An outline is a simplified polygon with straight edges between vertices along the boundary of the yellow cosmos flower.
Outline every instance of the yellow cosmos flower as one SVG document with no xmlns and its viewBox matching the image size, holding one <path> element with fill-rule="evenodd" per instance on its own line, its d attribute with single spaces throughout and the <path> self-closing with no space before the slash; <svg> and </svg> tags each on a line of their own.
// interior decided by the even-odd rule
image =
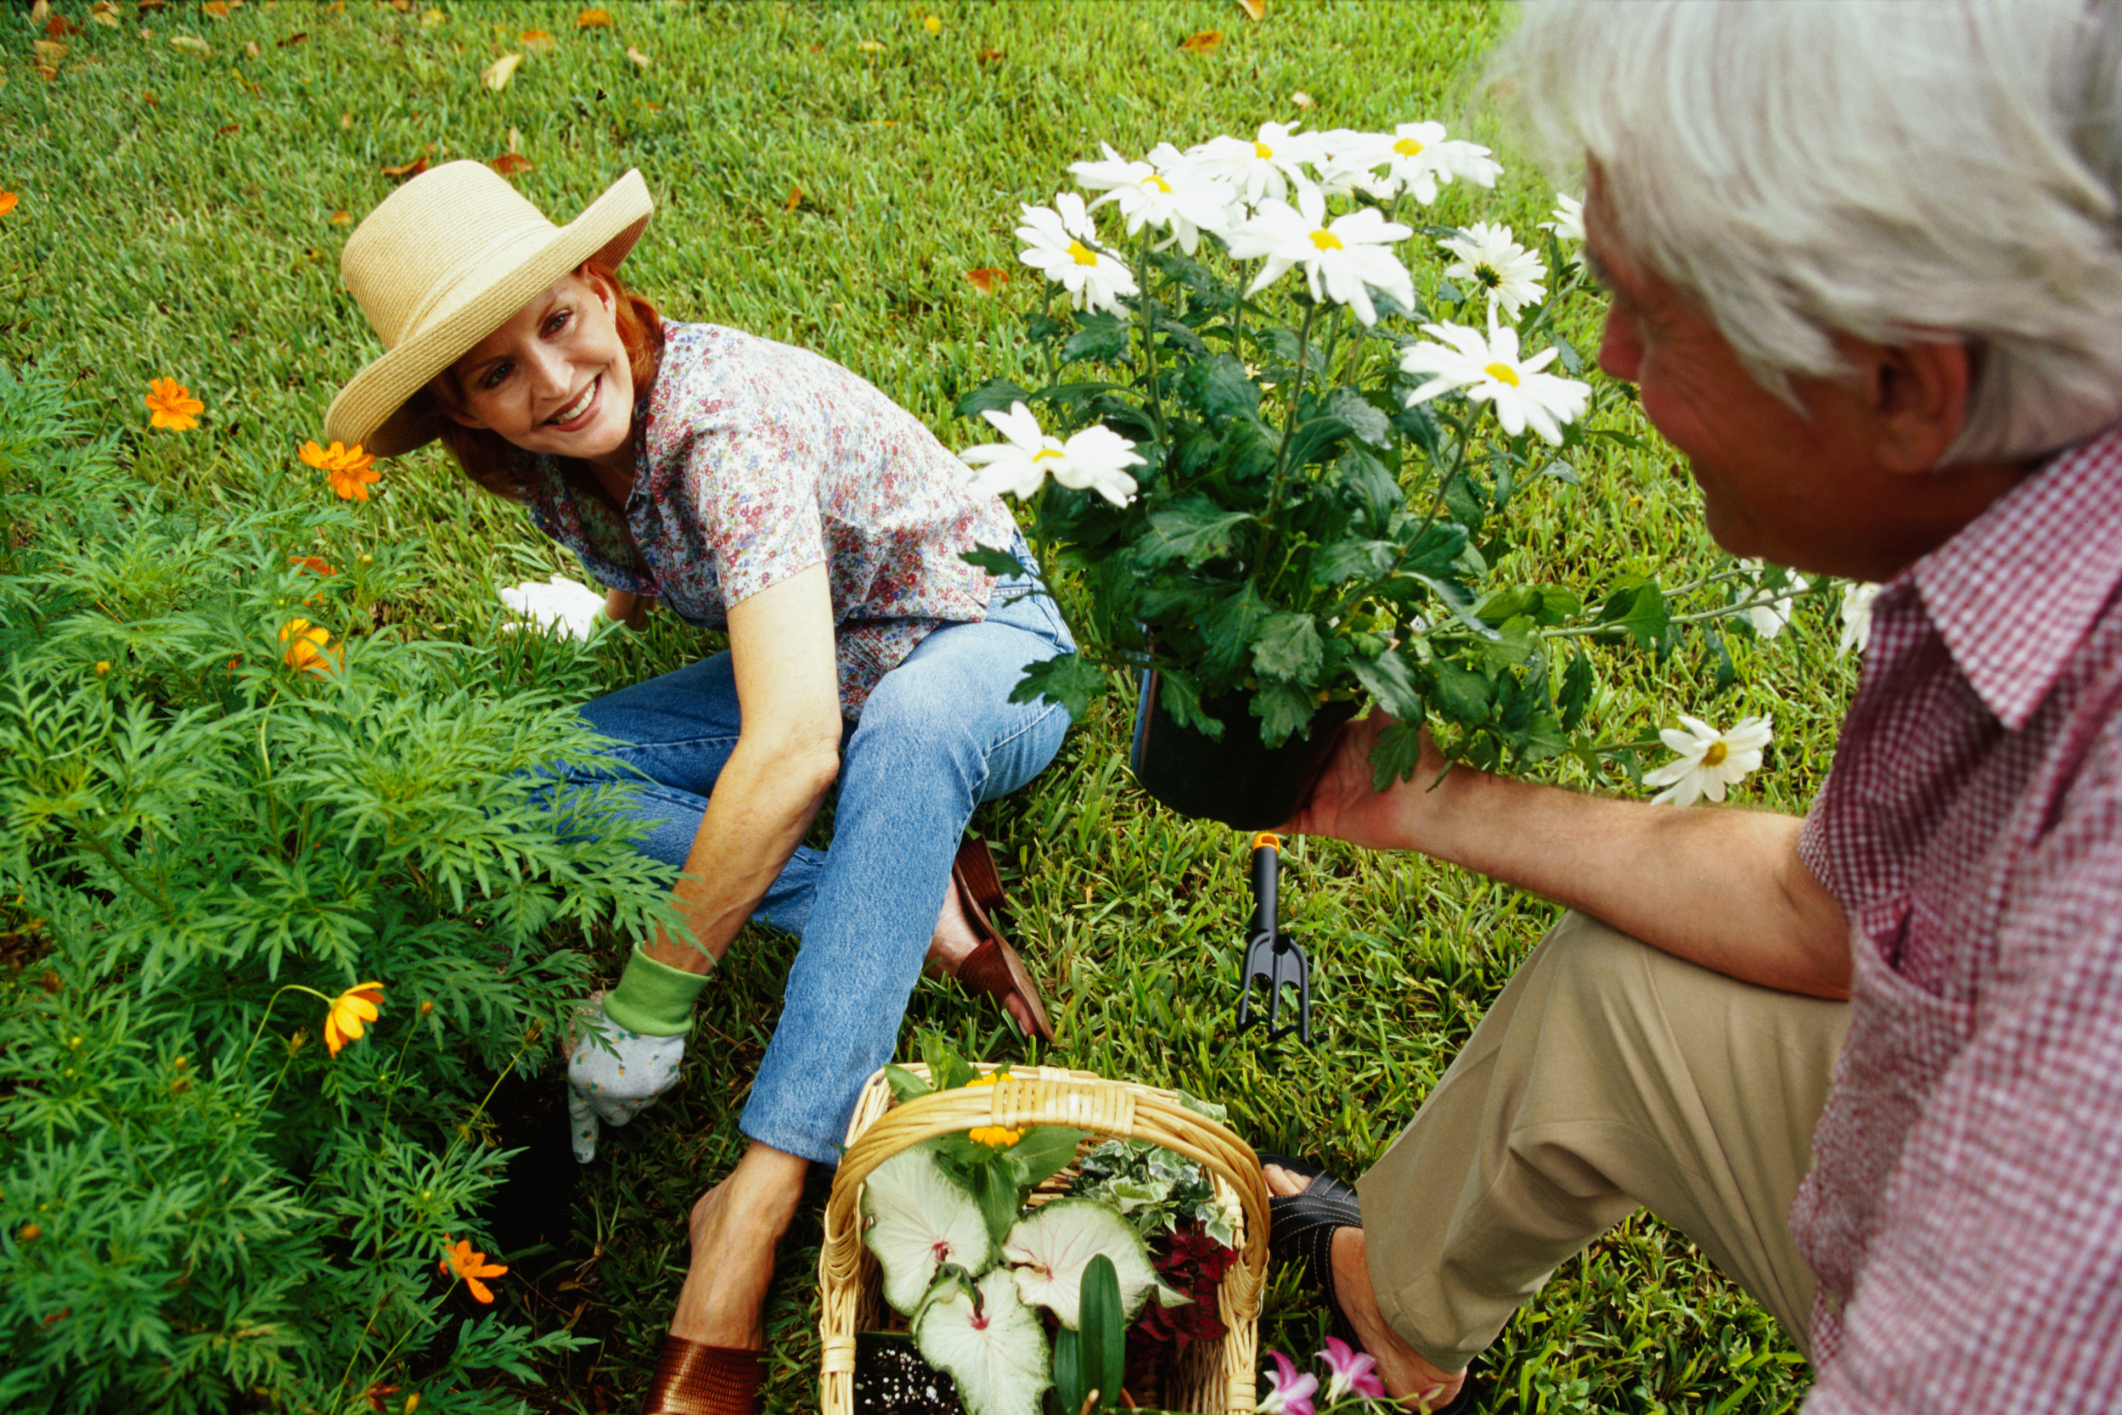
<svg viewBox="0 0 2122 1415">
<path fill-rule="evenodd" d="M 306 464 L 325 471 L 332 490 L 342 499 L 367 501 L 368 485 L 380 482 L 380 473 L 373 469 L 375 455 L 365 452 L 360 442 L 349 448 L 336 440 L 326 449 L 313 440 L 305 443 L 299 455 Z"/>
<path fill-rule="evenodd" d="M 5 216 L 14 210 L 18 203 L 19 198 L 17 193 L 6 191 L 0 191 L 0 216 Z"/>
<path fill-rule="evenodd" d="M 289 645 L 283 655 L 284 662 L 290 667 L 321 675 L 327 675 L 340 663 L 340 650 L 332 648 L 330 632 L 297 616 L 279 629 L 279 640 Z"/>
<path fill-rule="evenodd" d="M 1011 1129 L 999 1126 L 975 1127 L 968 1131 L 968 1139 L 976 1143 L 996 1148 L 1004 1148 L 1015 1144 L 1022 1139 L 1024 1132 L 1020 1129 Z"/>
<path fill-rule="evenodd" d="M 198 428 L 197 414 L 203 412 L 204 403 L 192 397 L 189 389 L 173 379 L 158 378 L 151 381 L 151 390 L 145 397 L 146 406 L 151 410 L 151 427 L 182 431 Z"/>
<path fill-rule="evenodd" d="M 457 1240 L 445 1250 L 445 1258 L 437 1266 L 444 1276 L 453 1275 L 464 1280 L 472 1296 L 482 1304 L 491 1304 L 494 1299 L 491 1291 L 481 1279 L 503 1276 L 509 1269 L 504 1265 L 488 1264 L 486 1254 L 473 1249 L 468 1240 Z"/>
<path fill-rule="evenodd" d="M 324 1027 L 325 1038 L 330 1052 L 334 1057 L 344 1045 L 363 1036 L 366 1024 L 378 1018 L 378 1007 L 384 995 L 381 982 L 371 981 L 358 984 L 331 1001 Z"/>
</svg>

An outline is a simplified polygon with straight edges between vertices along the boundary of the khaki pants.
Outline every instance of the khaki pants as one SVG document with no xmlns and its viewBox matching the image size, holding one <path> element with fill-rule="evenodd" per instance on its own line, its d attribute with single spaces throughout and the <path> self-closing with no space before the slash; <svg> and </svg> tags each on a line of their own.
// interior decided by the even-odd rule
<svg viewBox="0 0 2122 1415">
<path fill-rule="evenodd" d="M 1751 1293 L 1805 1350 L 1815 1281 L 1789 1236 L 1786 1217 L 1810 1161 L 1810 1145 L 1847 1023 L 1848 1005 L 1759 988 L 1674 958 L 1584 915 L 1565 914 L 1515 975 L 1407 1129 L 1360 1183 L 1369 1271 L 1383 1315 L 1405 1341 L 1443 1370 L 1463 1369 L 1562 1262 L 1640 1205 L 1688 1235 L 1721 1270 Z"/>
</svg>

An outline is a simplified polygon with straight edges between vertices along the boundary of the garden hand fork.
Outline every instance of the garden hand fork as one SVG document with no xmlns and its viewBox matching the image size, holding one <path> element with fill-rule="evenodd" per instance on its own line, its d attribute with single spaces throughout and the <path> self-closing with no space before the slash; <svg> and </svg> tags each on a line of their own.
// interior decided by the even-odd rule
<svg viewBox="0 0 2122 1415">
<path fill-rule="evenodd" d="M 1267 1042 L 1273 1042 L 1296 1032 L 1302 1045 L 1311 1045 L 1308 959 L 1300 947 L 1278 927 L 1279 840 L 1273 833 L 1262 832 L 1254 836 L 1251 863 L 1254 910 L 1245 953 L 1237 1021 L 1241 1034 L 1255 1024 L 1265 1024 Z M 1297 991 L 1296 1020 L 1285 1024 L 1280 1021 L 1284 987 L 1293 985 Z M 1264 1017 L 1253 1013 L 1254 982 L 1263 979 L 1269 987 Z"/>
</svg>

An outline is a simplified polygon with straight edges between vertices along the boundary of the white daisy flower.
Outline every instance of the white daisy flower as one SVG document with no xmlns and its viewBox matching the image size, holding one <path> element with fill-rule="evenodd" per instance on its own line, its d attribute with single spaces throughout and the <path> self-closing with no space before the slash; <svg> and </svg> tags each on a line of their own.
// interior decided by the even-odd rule
<svg viewBox="0 0 2122 1415">
<path fill-rule="evenodd" d="M 1378 136 L 1380 160 L 1390 164 L 1386 177 L 1396 191 L 1405 190 L 1426 206 L 1436 199 L 1438 187 L 1461 177 L 1482 187 L 1492 187 L 1503 168 L 1491 159 L 1487 146 L 1448 138 L 1444 126 L 1433 121 L 1397 125 L 1393 133 Z"/>
<path fill-rule="evenodd" d="M 1378 170 L 1387 160 L 1380 147 L 1388 140 L 1380 135 L 1345 129 L 1338 129 L 1319 134 L 1322 152 L 1312 162 L 1317 185 L 1328 197 L 1351 197 L 1361 192 L 1381 202 L 1390 200 L 1399 188 L 1393 177 L 1380 175 Z"/>
<path fill-rule="evenodd" d="M 1264 199 L 1286 200 L 1292 186 L 1301 189 L 1312 184 L 1301 167 L 1324 156 L 1324 144 L 1319 134 L 1296 133 L 1297 124 L 1264 123 L 1253 140 L 1221 135 L 1186 152 L 1187 165 L 1200 174 L 1225 180 L 1247 206 L 1255 206 Z"/>
<path fill-rule="evenodd" d="M 1517 243 L 1509 226 L 1476 223 L 1458 235 L 1444 239 L 1441 244 L 1460 259 L 1445 269 L 1446 276 L 1477 285 L 1486 293 L 1491 310 L 1500 308 L 1505 318 L 1514 322 L 1524 304 L 1544 298 L 1546 269 L 1540 258 Z"/>
<path fill-rule="evenodd" d="M 1771 717 L 1745 717 L 1727 731 L 1720 731 L 1702 720 L 1682 714 L 1680 719 L 1685 730 L 1661 729 L 1660 738 L 1680 759 L 1643 776 L 1643 784 L 1665 788 L 1652 798 L 1654 804 L 1669 803 L 1684 807 L 1705 796 L 1713 802 L 1723 802 L 1728 787 L 1736 784 L 1761 766 L 1763 750 L 1773 739 Z"/>
<path fill-rule="evenodd" d="M 1743 615 L 1763 640 L 1773 640 L 1787 626 L 1793 614 L 1795 593 L 1804 586 L 1803 578 L 1791 573 L 1788 577 L 1790 591 L 1743 610 Z M 1767 567 L 1759 559 L 1740 559 L 1737 568 L 1755 575 L 1755 581 L 1744 597 L 1748 599 L 1759 599 L 1764 591 L 1760 577 Z"/>
<path fill-rule="evenodd" d="M 1071 192 L 1057 194 L 1053 207 L 1022 206 L 1024 223 L 1014 232 L 1029 247 L 1020 253 L 1020 260 L 1065 287 L 1076 309 L 1093 308 L 1119 314 L 1118 297 L 1139 293 L 1134 277 L 1123 262 L 1094 248 L 1098 243 L 1097 232 L 1080 196 Z"/>
<path fill-rule="evenodd" d="M 1486 339 L 1479 331 L 1451 324 L 1427 324 L 1421 329 L 1442 343 L 1417 343 L 1402 351 L 1401 369 L 1428 378 L 1407 396 L 1410 408 L 1445 392 L 1464 390 L 1469 400 L 1492 403 L 1504 430 L 1515 436 L 1529 426 L 1550 445 L 1561 445 L 1561 425 L 1577 420 L 1587 408 L 1591 388 L 1586 383 L 1541 372 L 1558 356 L 1552 347 L 1521 361 L 1517 333 L 1512 327 L 1492 327 Z"/>
<path fill-rule="evenodd" d="M 1842 628 L 1836 657 L 1845 656 L 1854 649 L 1860 653 L 1867 648 L 1871 625 L 1873 603 L 1882 586 L 1870 583 L 1850 582 L 1844 586 L 1840 607 Z"/>
<path fill-rule="evenodd" d="M 1106 193 L 1089 207 L 1090 211 L 1112 202 L 1126 218 L 1126 232 L 1132 236 L 1146 224 L 1172 232 L 1165 246 L 1175 240 L 1189 257 L 1197 251 L 1201 231 L 1221 235 L 1230 223 L 1236 193 L 1225 181 L 1194 171 L 1170 143 L 1160 143 L 1145 161 L 1128 161 L 1107 144 L 1101 144 L 1106 160 L 1070 164 L 1080 186 L 1089 191 Z"/>
<path fill-rule="evenodd" d="M 1560 240 L 1582 242 L 1586 239 L 1583 226 L 1583 202 L 1579 199 L 1558 191 L 1556 195 L 1557 204 L 1553 213 L 1554 219 L 1548 222 L 1539 223 L 1539 229 L 1551 232 Z"/>
<path fill-rule="evenodd" d="M 1020 400 L 1006 412 L 987 410 L 981 415 L 1003 434 L 1007 441 L 968 448 L 959 455 L 976 470 L 971 483 L 976 495 L 1010 494 L 1022 500 L 1035 494 L 1048 474 L 1065 487 L 1093 490 L 1118 507 L 1131 502 L 1137 484 L 1124 468 L 1145 463 L 1132 442 L 1100 424 L 1084 429 L 1064 442 L 1043 432 L 1029 408 Z"/>
<path fill-rule="evenodd" d="M 1395 298 L 1403 309 L 1412 308 L 1415 300 L 1411 277 L 1389 246 L 1413 233 L 1410 227 L 1386 221 L 1375 208 L 1364 208 L 1327 223 L 1324 196 L 1315 186 L 1299 190 L 1297 208 L 1271 198 L 1263 202 L 1251 220 L 1224 237 L 1229 253 L 1238 260 L 1266 256 L 1266 264 L 1246 293 L 1256 293 L 1294 267 L 1303 266 L 1314 300 L 1328 298 L 1351 307 L 1366 327 L 1376 323 L 1377 313 L 1368 291 L 1373 287 Z"/>
</svg>

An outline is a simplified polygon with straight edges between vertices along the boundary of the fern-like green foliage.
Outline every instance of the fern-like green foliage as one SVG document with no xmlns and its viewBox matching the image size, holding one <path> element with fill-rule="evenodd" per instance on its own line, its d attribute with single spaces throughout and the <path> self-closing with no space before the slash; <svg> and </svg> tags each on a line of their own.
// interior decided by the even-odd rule
<svg viewBox="0 0 2122 1415">
<path fill-rule="evenodd" d="M 127 475 L 118 441 L 88 437 L 50 376 L 0 368 L 0 937 L 9 960 L 0 984 L 0 1409 L 28 1411 L 370 1410 L 371 1387 L 421 1392 L 424 1412 L 513 1408 L 491 1385 L 570 1336 L 536 1338 L 504 1315 L 460 1316 L 468 1301 L 438 1266 L 447 1237 L 475 1239 L 504 1155 L 487 1145 L 479 1115 L 496 1078 L 552 1059 L 589 964 L 572 946 L 597 929 L 635 937 L 663 915 L 669 876 L 637 851 L 613 811 L 626 787 L 554 793 L 541 769 L 594 755 L 598 745 L 569 704 L 586 695 L 592 662 L 561 646 L 528 671 L 493 648 L 411 641 L 385 624 L 411 548 L 365 537 L 361 511 L 257 468 L 249 498 L 195 502 Z M 370 980 L 383 984 L 380 1015 L 334 1055 L 325 1043 L 326 1001 Z M 296 618 L 330 635 L 313 662 L 289 661 Z"/>
</svg>

